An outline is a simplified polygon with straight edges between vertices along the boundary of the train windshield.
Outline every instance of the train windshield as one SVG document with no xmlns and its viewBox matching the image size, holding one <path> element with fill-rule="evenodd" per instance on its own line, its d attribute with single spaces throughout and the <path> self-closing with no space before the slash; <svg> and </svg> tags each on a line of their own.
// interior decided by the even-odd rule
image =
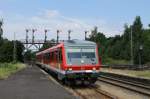
<svg viewBox="0 0 150 99">
<path fill-rule="evenodd" d="M 97 60 L 95 48 L 68 48 L 67 51 L 67 63 L 70 65 L 86 65 L 84 64 L 88 65 L 92 64 L 94 64 L 92 65 L 97 64 Z"/>
</svg>

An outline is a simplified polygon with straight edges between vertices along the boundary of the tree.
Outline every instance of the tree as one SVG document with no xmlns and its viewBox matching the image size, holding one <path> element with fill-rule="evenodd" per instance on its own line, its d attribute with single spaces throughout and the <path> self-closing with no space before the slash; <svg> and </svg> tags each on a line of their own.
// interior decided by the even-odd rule
<svg viewBox="0 0 150 99">
<path fill-rule="evenodd" d="M 24 54 L 24 61 L 27 62 L 33 61 L 35 58 L 35 53 L 30 50 L 27 50 Z"/>
<path fill-rule="evenodd" d="M 130 61 L 131 57 L 130 55 L 131 47 L 131 42 L 130 44 L 131 38 L 131 31 L 132 29 L 133 39 L 133 48 L 134 60 L 134 64 L 139 64 L 139 57 L 141 54 L 142 60 L 142 64 L 144 64 L 148 62 L 150 62 L 150 28 L 147 29 L 144 29 L 141 20 L 140 16 L 136 16 L 134 22 L 133 20 L 133 24 L 130 26 L 126 24 L 124 26 L 124 31 L 122 35 L 115 35 L 117 36 L 107 38 L 103 33 L 99 32 L 97 27 L 94 27 L 91 34 L 89 38 L 90 41 L 92 41 L 96 42 L 99 46 L 99 53 L 102 57 L 103 60 L 108 57 L 111 58 L 118 60 L 118 59 L 122 59 Z M 143 46 L 143 50 L 142 51 L 138 48 L 142 45 Z M 150 25 L 148 26 L 150 27 Z"/>
<path fill-rule="evenodd" d="M 53 46 L 53 43 L 55 43 L 55 40 L 53 38 L 52 40 L 45 43 L 44 43 L 42 47 L 39 51 L 40 51 L 44 50 Z"/>
<path fill-rule="evenodd" d="M 16 57 L 18 61 L 23 62 L 23 52 L 25 48 L 23 44 L 19 41 L 16 41 L 16 45 L 17 53 L 16 52 L 17 56 L 16 54 L 17 57 Z"/>
<path fill-rule="evenodd" d="M 99 32 L 98 33 L 98 28 L 97 27 L 93 27 L 95 28 L 90 32 L 92 32 L 89 39 L 87 40 L 93 41 L 97 43 L 98 47 L 99 56 L 102 57 L 102 61 L 105 61 L 103 60 L 105 56 L 104 52 L 105 54 L 104 50 L 105 52 L 105 47 L 107 39 L 103 33 Z"/>
<path fill-rule="evenodd" d="M 0 62 L 11 62 L 13 59 L 13 43 L 7 40 L 6 39 L 0 47 Z"/>
<path fill-rule="evenodd" d="M 143 46 L 143 36 L 142 38 L 143 32 L 143 27 L 140 16 L 137 16 L 134 21 L 132 26 L 129 28 L 132 28 L 133 36 L 133 50 L 134 54 L 133 52 L 134 58 L 134 63 L 137 64 L 139 63 L 139 55 L 140 51 L 139 53 L 139 48 L 142 44 Z"/>
<path fill-rule="evenodd" d="M 150 62 L 150 29 L 144 29 L 143 32 L 143 40 L 144 38 L 143 45 L 142 58 L 142 62 L 145 63 Z"/>
<path fill-rule="evenodd" d="M 150 28 L 150 24 L 148 24 L 149 29 Z"/>
<path fill-rule="evenodd" d="M 2 39 L 3 31 L 2 27 L 3 23 L 1 19 L 0 22 L 0 41 Z"/>
<path fill-rule="evenodd" d="M 13 52 L 14 47 L 13 43 L 14 45 L 13 41 L 10 41 L 6 39 L 3 39 L 3 42 L 0 47 L 0 62 L 12 62 L 13 60 Z M 23 57 L 22 52 L 23 54 L 24 47 L 22 43 L 18 41 L 16 41 L 16 51 L 17 49 L 16 53 L 16 57 L 17 61 L 21 61 L 22 62 L 23 61 Z"/>
</svg>

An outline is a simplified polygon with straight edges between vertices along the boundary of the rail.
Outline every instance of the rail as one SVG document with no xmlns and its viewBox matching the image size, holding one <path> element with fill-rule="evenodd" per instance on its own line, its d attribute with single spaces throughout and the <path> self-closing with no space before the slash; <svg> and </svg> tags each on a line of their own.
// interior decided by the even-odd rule
<svg viewBox="0 0 150 99">
<path fill-rule="evenodd" d="M 100 72 L 100 76 L 98 80 L 103 82 L 111 84 L 117 86 L 127 89 L 132 91 L 137 92 L 141 94 L 143 94 L 149 96 L 150 96 L 150 79 L 139 78 L 137 77 L 133 77 L 122 75 L 112 73 Z"/>
<path fill-rule="evenodd" d="M 73 88 L 73 91 L 79 96 L 83 99 L 95 99 L 99 98 L 104 99 L 118 99 L 118 97 L 111 94 L 103 90 L 98 88 L 98 86 L 92 85 L 93 86 L 84 87 L 86 88 L 81 87 L 80 89 L 80 87 L 76 88 Z"/>
<path fill-rule="evenodd" d="M 40 66 L 39 65 L 40 68 L 49 74 L 51 74 L 51 76 L 55 78 L 55 82 L 59 83 L 60 85 L 69 91 L 73 94 L 75 93 L 76 95 L 82 99 L 99 99 L 97 98 L 104 99 L 118 99 L 118 97 L 111 94 L 101 89 L 100 89 L 98 85 L 97 86 L 95 85 L 91 85 L 83 87 L 84 86 L 68 86 L 60 84 L 60 83 L 55 77 L 55 75 L 53 75 L 48 71 L 44 68 L 43 68 Z"/>
<path fill-rule="evenodd" d="M 104 68 L 108 68 L 119 69 L 123 69 L 136 70 L 145 70 L 146 68 L 146 70 L 149 69 L 150 69 L 150 66 L 148 65 L 136 65 L 122 64 L 111 64 L 109 65 L 103 65 L 100 67 Z"/>
</svg>

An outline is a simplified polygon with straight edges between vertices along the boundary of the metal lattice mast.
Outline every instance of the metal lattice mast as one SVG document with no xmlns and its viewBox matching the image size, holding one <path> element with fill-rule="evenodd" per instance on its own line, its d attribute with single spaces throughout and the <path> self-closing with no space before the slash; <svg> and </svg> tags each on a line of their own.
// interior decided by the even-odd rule
<svg viewBox="0 0 150 99">
<path fill-rule="evenodd" d="M 31 29 L 26 29 L 26 48 L 28 48 L 28 38 L 29 38 L 28 34 L 30 30 Z"/>
<path fill-rule="evenodd" d="M 46 44 L 47 40 L 47 32 L 50 30 L 46 29 L 44 30 L 45 34 L 45 38 L 44 41 Z"/>
<path fill-rule="evenodd" d="M 0 40 L 2 38 L 3 32 L 2 26 L 3 24 L 3 20 L 4 19 L 0 20 Z"/>
<path fill-rule="evenodd" d="M 85 31 L 85 40 L 87 40 L 87 35 L 88 31 Z"/>
<path fill-rule="evenodd" d="M 59 36 L 60 30 L 57 30 L 57 44 L 59 41 Z"/>
<path fill-rule="evenodd" d="M 35 39 L 34 33 L 36 33 L 34 32 L 38 30 L 36 29 L 32 29 L 32 43 L 34 43 Z"/>
<path fill-rule="evenodd" d="M 68 40 L 71 40 L 71 36 L 70 35 L 72 31 L 70 30 L 68 30 Z"/>
</svg>

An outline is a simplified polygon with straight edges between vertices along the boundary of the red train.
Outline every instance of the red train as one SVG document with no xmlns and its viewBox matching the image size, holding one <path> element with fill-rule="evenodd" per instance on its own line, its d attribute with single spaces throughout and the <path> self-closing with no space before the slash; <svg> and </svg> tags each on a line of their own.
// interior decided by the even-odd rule
<svg viewBox="0 0 150 99">
<path fill-rule="evenodd" d="M 100 68 L 101 63 L 99 59 L 97 46 L 94 42 L 78 40 L 68 40 L 70 41 L 65 41 L 58 44 L 57 45 L 40 52 L 39 51 L 36 55 L 37 64 L 51 71 L 57 75 L 58 79 L 65 83 L 69 83 L 82 84 L 91 84 L 96 82 L 98 76 L 98 72 Z"/>
</svg>

